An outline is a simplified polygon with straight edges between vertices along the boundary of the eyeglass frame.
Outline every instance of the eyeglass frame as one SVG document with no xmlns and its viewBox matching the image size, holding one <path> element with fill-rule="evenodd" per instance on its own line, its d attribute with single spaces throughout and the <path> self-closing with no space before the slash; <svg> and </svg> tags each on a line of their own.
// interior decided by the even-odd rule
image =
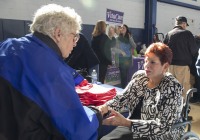
<svg viewBox="0 0 200 140">
<path fill-rule="evenodd" d="M 80 37 L 79 33 L 76 34 L 72 33 L 70 34 L 74 35 L 73 42 L 76 43 L 77 43 Z"/>
</svg>

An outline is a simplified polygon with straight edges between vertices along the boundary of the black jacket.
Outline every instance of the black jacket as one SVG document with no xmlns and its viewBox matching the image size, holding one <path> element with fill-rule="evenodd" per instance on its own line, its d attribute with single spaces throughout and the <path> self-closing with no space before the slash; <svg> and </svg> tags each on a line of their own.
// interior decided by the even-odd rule
<svg viewBox="0 0 200 140">
<path fill-rule="evenodd" d="M 198 52 L 195 56 L 193 56 L 192 60 L 192 64 L 190 68 L 190 73 L 194 75 L 196 78 L 198 77 L 197 72 L 197 70 L 195 64 L 197 60 L 198 56 Z M 200 50 L 200 37 L 196 36 L 194 36 L 196 43 L 197 46 Z M 196 77 L 196 76 L 197 76 L 197 77 Z"/>
<path fill-rule="evenodd" d="M 197 47 L 200 48 L 200 37 L 195 35 L 194 37 L 196 42 Z"/>
<path fill-rule="evenodd" d="M 194 37 L 190 31 L 186 30 L 185 30 L 180 26 L 176 26 L 172 29 L 174 30 L 169 31 L 165 36 L 163 43 L 164 43 L 169 46 L 172 49 L 173 55 L 171 66 L 172 65 L 187 66 L 185 65 L 191 66 L 192 62 L 192 57 L 196 55 L 198 52 L 198 48 L 196 45 Z"/>
<path fill-rule="evenodd" d="M 99 60 L 101 64 L 107 65 L 111 65 L 112 64 L 111 57 L 111 42 L 107 35 L 105 34 L 101 34 L 92 38 L 91 45 Z"/>
<path fill-rule="evenodd" d="M 49 117 L 47 116 L 45 112 L 41 110 L 39 106 L 16 90 L 10 83 L 1 77 L 0 78 L 0 91 L 1 95 L 0 102 L 0 140 L 65 140 L 64 138 L 52 124 Z"/>
<path fill-rule="evenodd" d="M 76 46 L 71 53 L 67 59 L 65 60 L 69 66 L 70 65 L 73 68 L 77 70 L 83 69 L 86 68 L 88 70 L 92 67 L 98 64 L 99 64 L 99 62 L 98 58 L 93 50 L 90 45 L 88 41 L 81 32 L 80 34 L 80 39 L 78 41 Z"/>
</svg>

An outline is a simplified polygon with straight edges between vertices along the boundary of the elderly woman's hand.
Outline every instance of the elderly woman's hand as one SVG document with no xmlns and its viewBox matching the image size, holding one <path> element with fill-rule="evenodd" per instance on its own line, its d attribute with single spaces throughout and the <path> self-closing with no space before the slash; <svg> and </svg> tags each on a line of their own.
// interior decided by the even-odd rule
<svg viewBox="0 0 200 140">
<path fill-rule="evenodd" d="M 110 113 L 109 117 L 103 120 L 103 125 L 109 125 L 118 126 L 122 126 L 131 127 L 131 121 L 130 120 L 126 118 L 118 112 L 111 109 L 111 113 Z"/>
<path fill-rule="evenodd" d="M 100 111 L 102 116 L 104 117 L 105 114 L 108 113 L 109 108 L 110 109 L 105 103 L 104 105 L 98 106 L 97 107 L 99 111 Z"/>
</svg>

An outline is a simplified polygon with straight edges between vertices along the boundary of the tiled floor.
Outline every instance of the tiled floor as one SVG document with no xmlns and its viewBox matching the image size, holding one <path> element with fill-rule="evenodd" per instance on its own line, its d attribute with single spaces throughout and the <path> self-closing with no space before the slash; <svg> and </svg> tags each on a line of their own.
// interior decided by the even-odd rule
<svg viewBox="0 0 200 140">
<path fill-rule="evenodd" d="M 193 117 L 192 126 L 192 131 L 195 132 L 200 138 L 200 103 L 196 104 L 190 104 L 191 106 L 191 113 L 190 111 L 189 116 L 192 116 Z"/>
</svg>

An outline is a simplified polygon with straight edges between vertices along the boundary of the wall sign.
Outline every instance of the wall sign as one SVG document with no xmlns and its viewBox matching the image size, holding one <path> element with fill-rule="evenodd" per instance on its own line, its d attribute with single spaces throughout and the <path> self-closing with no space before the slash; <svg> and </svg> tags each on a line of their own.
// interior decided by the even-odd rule
<svg viewBox="0 0 200 140">
<path fill-rule="evenodd" d="M 106 14 L 106 21 L 109 22 L 118 23 L 122 24 L 123 23 L 123 19 L 124 13 L 122 12 L 117 11 L 109 9 L 107 9 Z"/>
</svg>

